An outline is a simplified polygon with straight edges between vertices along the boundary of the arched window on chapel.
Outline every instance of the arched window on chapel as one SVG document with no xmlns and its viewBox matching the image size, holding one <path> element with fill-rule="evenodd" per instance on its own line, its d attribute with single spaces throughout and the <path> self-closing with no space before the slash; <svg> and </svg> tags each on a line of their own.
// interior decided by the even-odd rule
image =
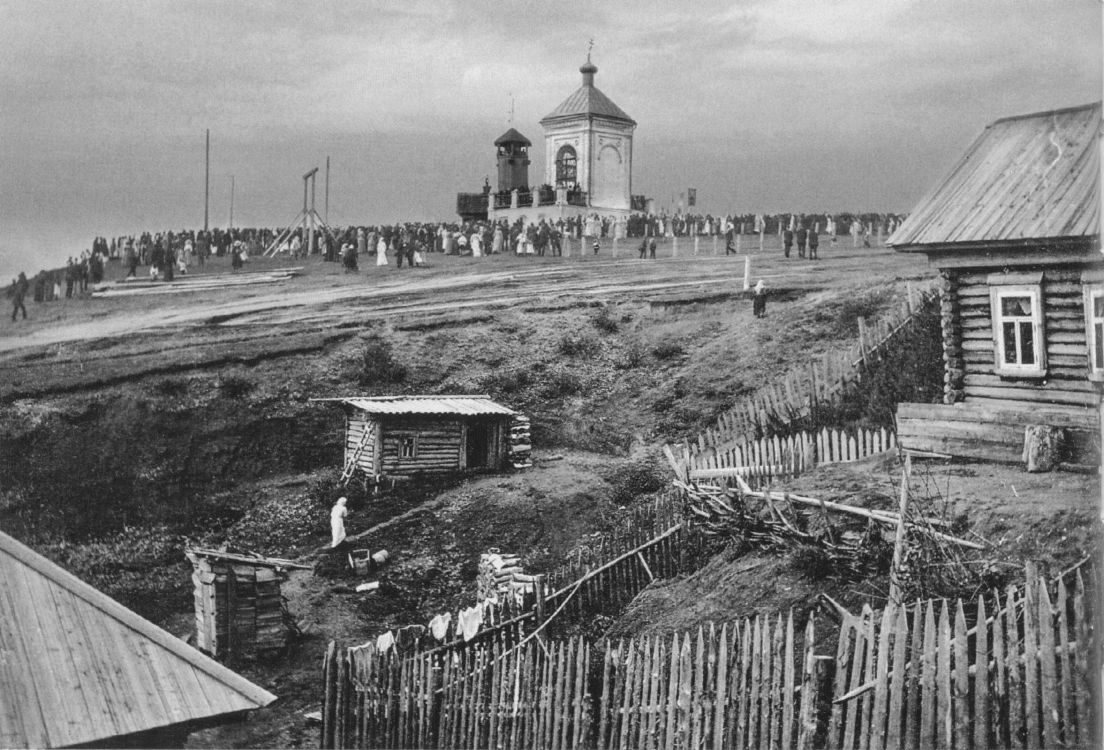
<svg viewBox="0 0 1104 750">
<path fill-rule="evenodd" d="M 556 169 L 556 187 L 569 188 L 573 186 L 577 181 L 577 158 L 576 153 L 573 147 L 565 145 L 558 150 L 555 163 Z"/>
</svg>

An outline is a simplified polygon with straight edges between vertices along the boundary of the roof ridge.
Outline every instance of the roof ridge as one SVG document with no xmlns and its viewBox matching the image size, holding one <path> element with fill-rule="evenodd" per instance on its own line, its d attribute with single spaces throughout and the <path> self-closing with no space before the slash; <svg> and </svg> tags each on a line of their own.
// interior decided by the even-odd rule
<svg viewBox="0 0 1104 750">
<path fill-rule="evenodd" d="M 1046 117 L 1102 107 L 1102 99 L 1097 101 L 1081 105 L 1063 107 L 1055 109 L 1002 117 L 989 123 L 988 128 L 998 124 L 1020 120 Z"/>
<path fill-rule="evenodd" d="M 121 624 L 185 661 L 195 668 L 256 703 L 261 707 L 272 703 L 277 697 L 211 658 L 200 652 L 76 576 L 58 564 L 38 553 L 4 532 L 0 532 L 0 551 L 6 552 L 18 561 Z"/>
</svg>

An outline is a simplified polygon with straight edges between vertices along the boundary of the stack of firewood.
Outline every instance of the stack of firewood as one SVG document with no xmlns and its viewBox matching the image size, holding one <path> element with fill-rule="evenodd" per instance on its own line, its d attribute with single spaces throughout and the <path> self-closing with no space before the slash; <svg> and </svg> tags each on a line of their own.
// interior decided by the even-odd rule
<svg viewBox="0 0 1104 750">
<path fill-rule="evenodd" d="M 500 553 L 498 549 L 494 548 L 481 555 L 477 579 L 477 597 L 479 601 L 527 594 L 532 592 L 539 577 L 524 573 L 519 556 Z"/>
<path fill-rule="evenodd" d="M 530 419 L 526 416 L 519 414 L 512 417 L 509 441 L 509 460 L 512 466 L 518 469 L 532 467 L 531 450 Z"/>
</svg>

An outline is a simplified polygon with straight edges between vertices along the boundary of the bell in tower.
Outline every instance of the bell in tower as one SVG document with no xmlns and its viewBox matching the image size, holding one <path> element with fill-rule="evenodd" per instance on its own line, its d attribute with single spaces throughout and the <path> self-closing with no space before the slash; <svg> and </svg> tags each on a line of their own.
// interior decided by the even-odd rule
<svg viewBox="0 0 1104 750">
<path fill-rule="evenodd" d="M 497 148 L 498 180 L 498 191 L 508 191 L 529 186 L 528 175 L 528 167 L 530 163 L 528 148 L 532 145 L 530 141 L 515 129 L 511 128 L 493 143 Z"/>
</svg>

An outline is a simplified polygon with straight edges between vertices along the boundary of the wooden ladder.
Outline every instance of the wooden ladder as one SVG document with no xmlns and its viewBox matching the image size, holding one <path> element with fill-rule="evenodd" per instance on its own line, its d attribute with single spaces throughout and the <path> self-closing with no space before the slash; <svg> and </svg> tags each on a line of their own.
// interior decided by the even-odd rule
<svg viewBox="0 0 1104 750">
<path fill-rule="evenodd" d="M 366 427 L 353 451 L 353 452 L 343 469 L 340 479 L 343 486 L 347 485 L 356 469 L 359 459 L 363 452 L 370 438 L 371 433 L 370 429 Z"/>
</svg>

